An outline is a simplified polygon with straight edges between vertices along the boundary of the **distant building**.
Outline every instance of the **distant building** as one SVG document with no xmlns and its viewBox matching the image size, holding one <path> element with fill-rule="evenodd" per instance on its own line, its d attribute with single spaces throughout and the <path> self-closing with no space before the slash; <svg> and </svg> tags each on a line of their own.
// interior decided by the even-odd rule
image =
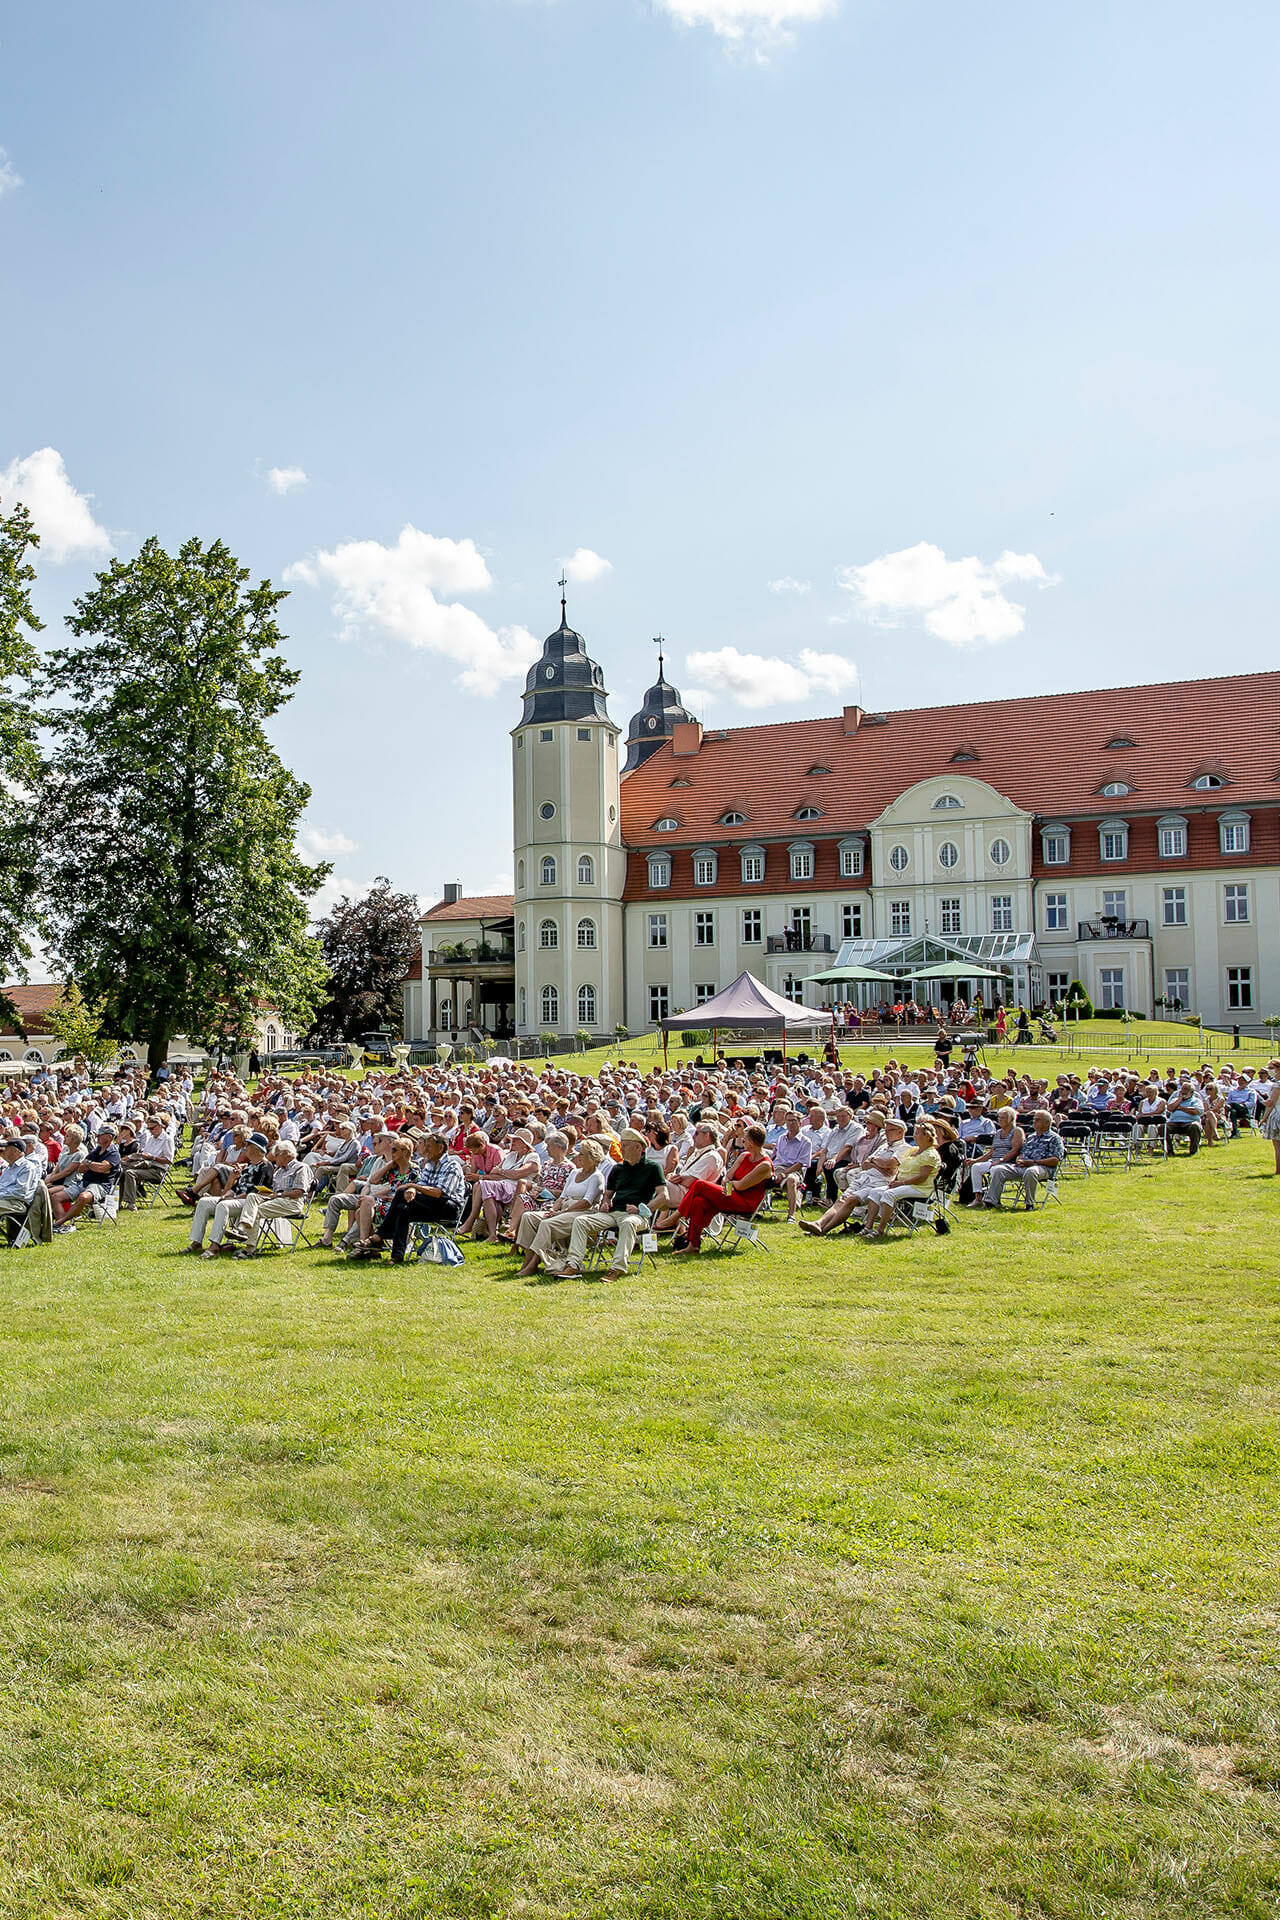
<svg viewBox="0 0 1280 1920">
<path fill-rule="evenodd" d="M 424 918 L 423 966 L 436 1000 L 412 1038 L 501 1019 L 522 1034 L 645 1030 L 669 1012 L 698 1005 L 746 968 L 797 1001 L 809 976 L 836 965 L 875 965 L 909 994 L 911 976 L 935 963 L 976 970 L 939 983 L 932 995 L 1031 1005 L 1062 1000 L 1076 978 L 1099 1009 L 1197 1011 L 1209 1024 L 1254 1023 L 1280 1008 L 1280 672 L 876 713 L 851 704 L 832 717 L 708 731 L 690 717 L 662 670 L 623 737 L 609 715 L 603 674 L 567 621 L 563 618 L 530 671 L 512 740 L 515 898 L 445 899 Z M 471 950 L 511 938 L 498 960 L 478 961 Z M 810 1005 L 831 999 L 829 990 L 808 990 Z"/>
</svg>

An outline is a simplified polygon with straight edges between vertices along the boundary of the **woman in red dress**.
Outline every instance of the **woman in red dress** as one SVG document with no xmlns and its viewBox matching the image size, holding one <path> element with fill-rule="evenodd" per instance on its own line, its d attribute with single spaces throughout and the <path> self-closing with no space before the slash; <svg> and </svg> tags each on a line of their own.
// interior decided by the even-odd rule
<svg viewBox="0 0 1280 1920">
<path fill-rule="evenodd" d="M 765 1129 L 757 1124 L 750 1124 L 745 1131 L 745 1144 L 742 1152 L 726 1174 L 723 1185 L 701 1180 L 691 1182 L 679 1205 L 678 1212 L 684 1222 L 684 1239 L 675 1245 L 675 1252 L 689 1254 L 699 1252 L 703 1233 L 716 1214 L 753 1215 L 761 1203 L 773 1174 L 772 1162 L 765 1151 Z"/>
</svg>

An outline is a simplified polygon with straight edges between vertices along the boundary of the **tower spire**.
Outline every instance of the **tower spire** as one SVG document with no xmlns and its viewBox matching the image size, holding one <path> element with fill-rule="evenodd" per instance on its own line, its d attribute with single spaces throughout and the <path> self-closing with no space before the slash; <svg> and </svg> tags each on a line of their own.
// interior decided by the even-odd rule
<svg viewBox="0 0 1280 1920">
<path fill-rule="evenodd" d="M 567 577 L 563 568 L 558 583 L 560 590 L 562 618 L 562 627 L 567 625 L 566 591 L 567 585 Z"/>
<path fill-rule="evenodd" d="M 664 676 L 664 650 L 665 644 L 664 637 L 660 634 L 653 637 L 653 643 L 658 649 L 658 676 L 660 682 Z"/>
</svg>

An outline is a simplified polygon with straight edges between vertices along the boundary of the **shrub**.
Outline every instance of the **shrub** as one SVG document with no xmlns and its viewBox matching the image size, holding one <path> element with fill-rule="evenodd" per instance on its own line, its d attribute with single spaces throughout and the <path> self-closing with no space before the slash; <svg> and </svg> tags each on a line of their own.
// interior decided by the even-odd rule
<svg viewBox="0 0 1280 1920">
<path fill-rule="evenodd" d="M 544 1053 L 550 1053 L 557 1040 L 557 1035 L 549 1031 L 544 1031 L 539 1036 L 539 1043 Z"/>
<path fill-rule="evenodd" d="M 1073 980 L 1070 984 L 1066 998 L 1065 1006 L 1079 1018 L 1093 1018 L 1095 1010 L 1080 980 Z"/>
<path fill-rule="evenodd" d="M 689 1049 L 709 1046 L 711 1039 L 710 1030 L 692 1029 L 682 1030 L 681 1037 L 681 1045 Z"/>
<path fill-rule="evenodd" d="M 576 1040 L 583 1049 L 590 1048 L 594 1043 L 594 1037 L 586 1028 L 579 1028 L 576 1033 Z"/>
<path fill-rule="evenodd" d="M 629 1031 L 625 1024 L 620 1022 L 616 1024 L 614 1029 L 615 1037 L 620 1043 L 626 1041 L 629 1037 Z"/>
<path fill-rule="evenodd" d="M 1127 1018 L 1132 1021 L 1141 1021 L 1147 1019 L 1144 1014 L 1134 1011 L 1121 1008 L 1111 1008 L 1109 1009 L 1098 1009 L 1093 1012 L 1092 1017 L 1101 1021 L 1121 1021 Z"/>
</svg>

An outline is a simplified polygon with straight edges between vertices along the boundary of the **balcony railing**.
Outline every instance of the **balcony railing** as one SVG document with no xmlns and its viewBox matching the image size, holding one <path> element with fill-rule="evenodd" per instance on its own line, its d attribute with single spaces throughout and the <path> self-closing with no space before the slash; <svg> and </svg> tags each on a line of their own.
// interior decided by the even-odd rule
<svg viewBox="0 0 1280 1920">
<path fill-rule="evenodd" d="M 429 953 L 428 964 L 434 966 L 503 965 L 514 966 L 515 947 L 489 942 L 470 943 L 459 942 L 446 944 Z"/>
<path fill-rule="evenodd" d="M 1110 917 L 1101 917 L 1077 924 L 1079 941 L 1122 940 L 1145 940 L 1150 937 L 1148 920 L 1144 918 L 1127 920 Z"/>
<path fill-rule="evenodd" d="M 832 936 L 825 933 L 814 933 L 799 929 L 788 929 L 783 934 L 766 937 L 766 954 L 803 953 L 831 954 L 834 950 Z"/>
</svg>

